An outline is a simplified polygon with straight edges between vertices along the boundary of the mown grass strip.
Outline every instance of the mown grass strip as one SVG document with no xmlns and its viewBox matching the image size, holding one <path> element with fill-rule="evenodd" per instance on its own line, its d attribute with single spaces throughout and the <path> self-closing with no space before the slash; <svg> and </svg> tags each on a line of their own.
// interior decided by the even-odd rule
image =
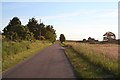
<svg viewBox="0 0 120 80">
<path fill-rule="evenodd" d="M 27 42 L 26 41 L 22 43 L 18 43 L 18 42 L 14 43 L 15 46 L 11 45 L 11 43 L 8 43 L 8 44 L 6 43 L 5 44 L 9 45 L 8 49 L 5 50 L 8 50 L 8 52 L 9 52 L 10 49 L 9 48 L 10 48 L 10 46 L 12 46 L 13 47 L 16 48 L 16 52 L 14 51 L 15 49 L 11 49 L 11 50 L 13 50 L 13 51 L 11 51 L 10 53 L 5 54 L 5 52 L 7 52 L 7 51 L 4 52 L 3 50 L 3 61 L 2 61 L 2 69 L 4 72 L 7 69 L 15 65 L 15 64 L 19 63 L 20 61 L 23 61 L 25 59 L 36 54 L 35 53 L 37 53 L 39 51 L 50 45 L 51 43 L 48 42 L 48 41 L 35 41 L 35 42 Z M 25 46 L 27 44 L 27 45 L 30 45 L 26 47 L 30 47 L 28 49 L 25 49 L 25 47 L 21 47 L 21 46 Z M 17 49 L 19 49 L 20 48 L 20 50 L 17 51 Z M 15 53 L 11 53 L 11 52 L 15 52 Z M 26 42 L 26 44 L 23 44 L 24 43 Z M 6 46 L 3 46 L 3 48 Z M 23 49 L 22 51 L 21 49 Z M 21 53 L 20 50 L 21 50 Z M 28 44 L 27 44 L 28 43 Z M 22 44 L 22 45 L 21 44 Z M 21 45 L 21 46 L 20 45 Z"/>
<path fill-rule="evenodd" d="M 111 74 L 105 71 L 99 67 L 90 63 L 84 58 L 77 53 L 72 47 L 67 47 L 65 50 L 66 53 L 72 64 L 74 68 L 74 70 L 76 74 L 77 77 L 80 78 L 114 78 L 114 75 Z"/>
</svg>

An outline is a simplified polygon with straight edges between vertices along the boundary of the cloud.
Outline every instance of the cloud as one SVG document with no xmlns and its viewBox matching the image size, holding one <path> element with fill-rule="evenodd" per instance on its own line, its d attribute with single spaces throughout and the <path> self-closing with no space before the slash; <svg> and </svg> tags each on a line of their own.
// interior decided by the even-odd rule
<svg viewBox="0 0 120 80">
<path fill-rule="evenodd" d="M 118 17 L 118 9 L 110 9 L 106 10 L 103 10 L 95 13 L 98 13 L 98 15 L 96 16 L 101 17 L 116 17 L 114 18 Z"/>
<path fill-rule="evenodd" d="M 108 9 L 98 10 L 94 9 L 96 10 L 92 9 L 94 10 L 82 10 L 74 12 L 68 13 L 63 13 L 54 15 L 46 16 L 36 16 L 37 18 L 46 19 L 44 20 L 53 19 L 62 19 L 70 17 L 74 17 L 83 16 L 88 16 L 86 15 L 90 16 L 91 14 L 91 16 L 100 18 L 101 16 L 101 18 L 106 17 L 116 17 L 114 18 L 118 17 L 118 9 Z"/>
<path fill-rule="evenodd" d="M 81 14 L 79 12 L 75 12 L 73 13 L 68 13 L 60 14 L 53 16 L 46 16 L 40 17 L 43 19 L 61 19 L 69 17 L 73 17 L 78 16 Z"/>
</svg>

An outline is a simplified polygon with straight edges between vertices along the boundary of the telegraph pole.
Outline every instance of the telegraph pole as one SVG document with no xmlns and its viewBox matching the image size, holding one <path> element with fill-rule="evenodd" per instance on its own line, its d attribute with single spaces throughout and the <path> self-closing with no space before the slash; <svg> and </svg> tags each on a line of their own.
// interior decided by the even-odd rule
<svg viewBox="0 0 120 80">
<path fill-rule="evenodd" d="M 40 22 L 41 24 L 41 20 L 40 18 Z"/>
<path fill-rule="evenodd" d="M 41 39 L 41 18 L 40 20 L 40 41 Z"/>
</svg>

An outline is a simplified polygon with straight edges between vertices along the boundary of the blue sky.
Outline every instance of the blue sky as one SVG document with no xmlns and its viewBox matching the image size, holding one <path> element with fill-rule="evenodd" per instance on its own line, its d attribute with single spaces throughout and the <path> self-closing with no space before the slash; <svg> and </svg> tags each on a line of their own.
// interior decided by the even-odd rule
<svg viewBox="0 0 120 80">
<path fill-rule="evenodd" d="M 118 36 L 118 3 L 116 2 L 3 2 L 2 5 L 2 27 L 0 27 L 0 31 L 1 30 L 7 25 L 10 20 L 11 19 L 15 16 L 19 17 L 23 25 L 27 24 L 30 18 L 35 17 L 38 21 L 42 18 L 42 22 L 47 25 L 49 24 L 53 25 L 56 30 L 57 35 L 57 39 L 58 39 L 60 34 L 64 34 L 68 40 L 81 40 L 84 38 L 92 37 L 99 40 L 102 40 L 104 32 L 110 31 L 116 34 L 117 38 Z"/>
</svg>

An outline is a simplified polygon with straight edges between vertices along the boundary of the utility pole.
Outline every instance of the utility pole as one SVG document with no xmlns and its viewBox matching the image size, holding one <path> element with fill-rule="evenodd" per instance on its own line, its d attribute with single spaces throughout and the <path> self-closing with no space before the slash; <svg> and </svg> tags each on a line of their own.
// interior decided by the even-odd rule
<svg viewBox="0 0 120 80">
<path fill-rule="evenodd" d="M 41 39 L 41 18 L 40 20 L 40 41 Z"/>
<path fill-rule="evenodd" d="M 40 20 L 40 25 L 41 23 L 41 18 Z"/>
</svg>

